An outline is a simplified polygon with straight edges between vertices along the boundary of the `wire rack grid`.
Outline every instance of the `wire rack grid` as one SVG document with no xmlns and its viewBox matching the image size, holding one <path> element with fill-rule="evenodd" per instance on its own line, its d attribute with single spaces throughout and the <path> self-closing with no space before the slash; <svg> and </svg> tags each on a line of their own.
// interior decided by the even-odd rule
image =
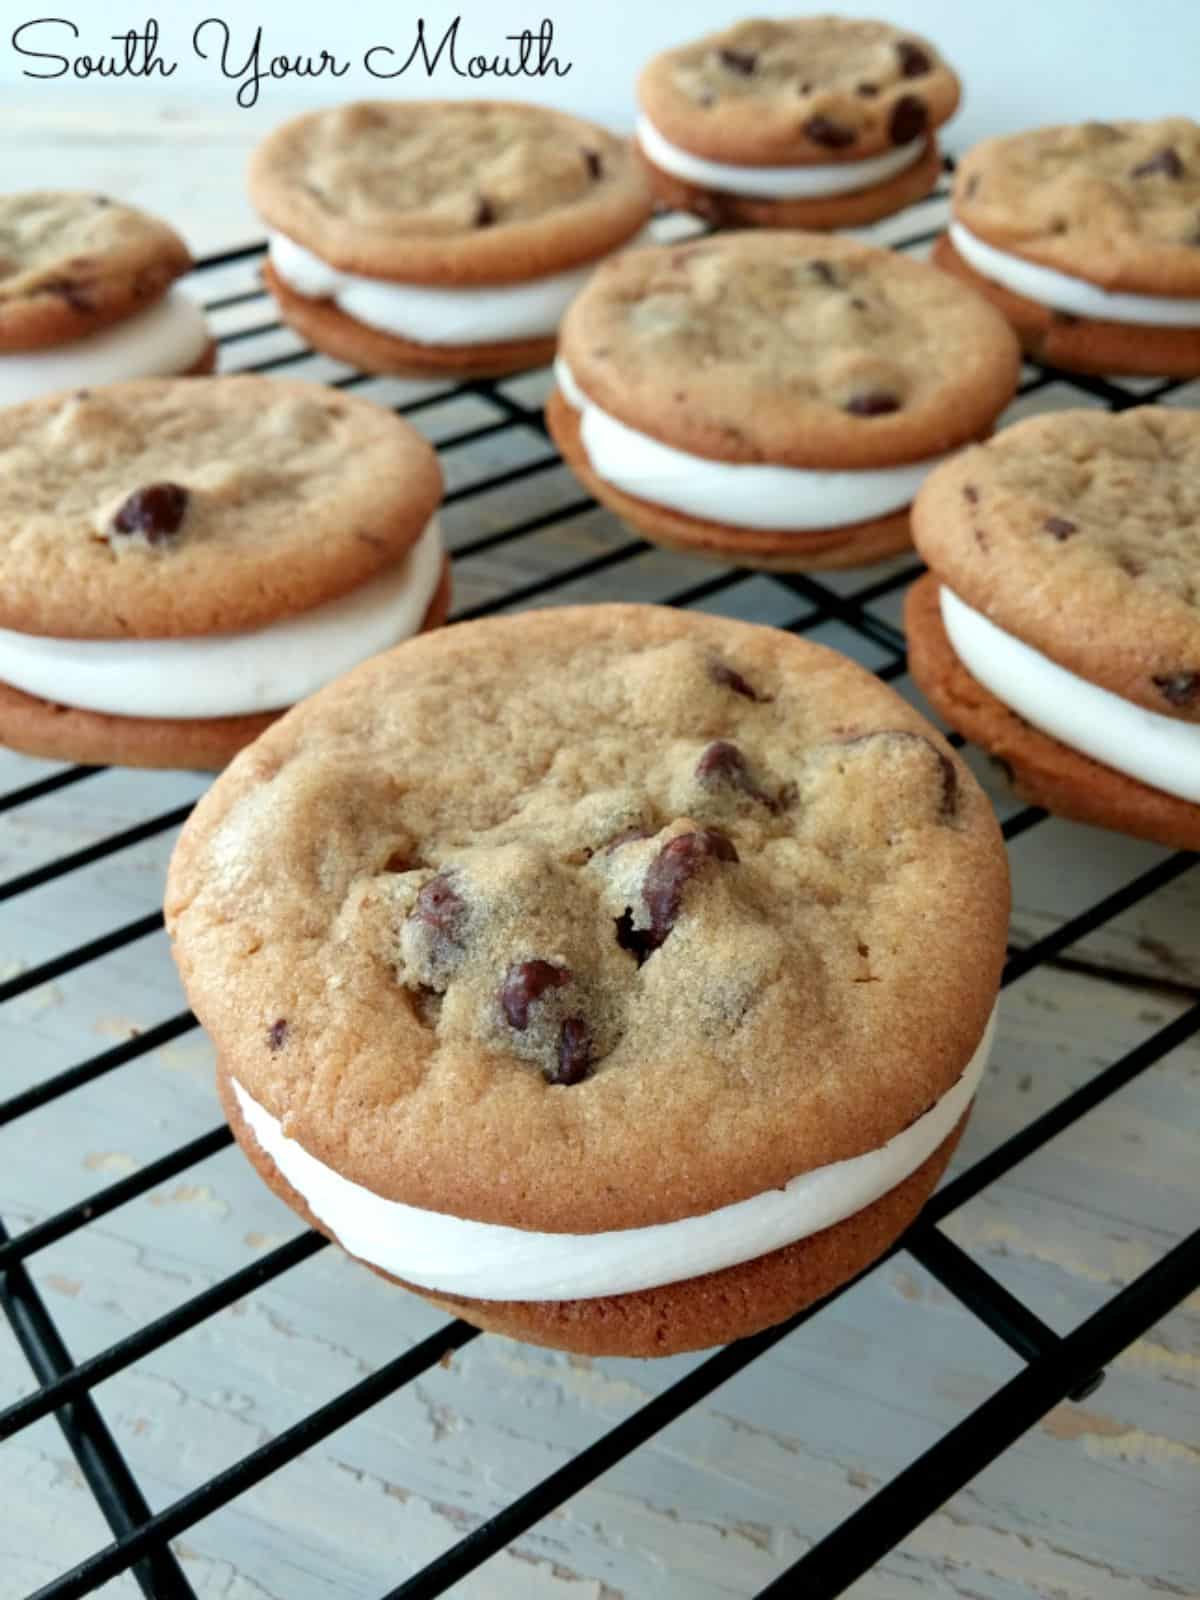
<svg viewBox="0 0 1200 1600">
<path fill-rule="evenodd" d="M 540 406 L 548 375 L 443 388 L 382 383 L 320 361 L 281 328 L 256 276 L 262 245 L 202 260 L 194 278 L 221 335 L 223 370 L 268 371 L 317 378 L 384 397 L 435 437 L 448 475 L 447 518 L 455 564 L 458 618 L 587 598 L 633 597 L 745 616 L 835 642 L 910 694 L 897 603 L 921 568 L 911 556 L 875 570 L 820 579 L 714 568 L 654 550 L 597 509 L 566 475 L 547 439 Z M 366 1372 L 181 1494 L 153 1509 L 106 1416 L 100 1388 L 299 1269 L 326 1247 L 314 1232 L 296 1233 L 79 1359 L 73 1358 L 36 1267 L 43 1253 L 198 1168 L 231 1143 L 220 1122 L 57 1209 L 35 1208 L 11 1231 L 0 1223 L 0 1303 L 32 1379 L 0 1413 L 0 1441 L 54 1419 L 108 1530 L 108 1541 L 37 1587 L 37 1600 L 65 1600 L 96 1592 L 118 1577 L 152 1600 L 196 1597 L 179 1552 L 190 1530 L 467 1346 L 477 1334 L 462 1322 L 444 1322 Z M 1169 981 L 1175 1013 L 971 1160 L 960 1163 L 892 1255 L 906 1257 L 1016 1356 L 1015 1370 L 795 1559 L 783 1562 L 760 1596 L 840 1594 L 1065 1398 L 1086 1399 L 1116 1356 L 1200 1285 L 1200 1232 L 1185 1232 L 1064 1334 L 950 1237 L 952 1216 L 1200 1032 L 1200 992 Z M 473 1525 L 423 1566 L 397 1552 L 398 1580 L 382 1600 L 443 1594 L 743 1371 L 771 1356 L 849 1292 L 848 1288 L 781 1327 L 703 1357 L 575 1454 Z M 178 1002 L 173 1012 L 98 1052 L 51 1070 L 10 1059 L 0 1082 L 0 1123 L 8 1140 L 38 1140 L 43 1163 L 56 1161 L 56 1115 L 80 1093 L 117 1118 L 124 1074 L 197 1027 Z M 1194 864 L 1191 855 L 1159 853 L 1046 931 L 1010 949 L 1005 988 L 1056 962 L 1122 987 L 1139 980 L 1076 957 L 1087 938 L 1177 882 Z M 173 789 L 146 775 L 128 775 L 151 807 L 165 795 L 177 803 L 0 881 L 7 917 L 17 919 L 50 885 L 67 890 L 85 874 L 150 842 L 170 840 L 203 785 L 198 778 Z M 161 934 L 161 915 L 153 911 L 102 929 L 42 928 L 34 911 L 28 923 L 32 958 L 0 980 L 0 1010 Z M 1195 403 L 1178 385 L 1103 381 L 1027 367 L 1015 413 L 1048 404 Z M 24 763 L 0 801 L 4 821 L 15 828 L 68 789 L 95 784 L 101 769 Z M 898 248 L 923 252 L 944 221 L 944 192 L 873 233 Z M 1044 813 L 1007 801 L 1002 825 L 1012 844 L 1048 825 Z M 482 454 L 485 470 L 464 481 L 455 466 L 466 446 Z M 490 512 L 483 496 L 519 487 L 523 495 Z M 667 237 L 688 231 L 684 219 L 662 219 Z"/>
</svg>

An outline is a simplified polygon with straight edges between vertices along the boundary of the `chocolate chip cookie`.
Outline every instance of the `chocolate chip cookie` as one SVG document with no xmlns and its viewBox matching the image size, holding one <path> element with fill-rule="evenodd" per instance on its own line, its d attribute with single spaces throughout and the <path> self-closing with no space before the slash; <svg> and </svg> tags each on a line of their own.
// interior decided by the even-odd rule
<svg viewBox="0 0 1200 1600">
<path fill-rule="evenodd" d="M 849 240 L 773 230 L 722 235 L 684 245 L 639 249 L 604 264 L 565 318 L 548 423 L 566 461 L 597 497 L 655 542 L 756 567 L 789 570 L 860 565 L 909 547 L 908 507 L 922 478 L 947 452 L 987 433 L 1016 390 L 1019 344 L 998 312 L 927 265 Z"/>
<path fill-rule="evenodd" d="M 171 285 L 192 265 L 188 249 L 173 229 L 147 214 L 97 193 L 30 191 L 0 196 L 0 405 L 15 403 L 63 388 L 131 378 L 212 371 L 216 349 L 199 308 Z"/>
<path fill-rule="evenodd" d="M 218 767 L 266 726 L 280 710 L 372 652 L 445 618 L 449 580 L 436 518 L 442 479 L 433 450 L 404 420 L 368 401 L 308 383 L 244 376 L 142 380 L 50 396 L 0 411 L 0 743 L 51 758 L 150 766 Z"/>
<path fill-rule="evenodd" d="M 1177 846 L 1200 846 L 1200 413 L 1140 407 L 1118 414 L 1068 410 L 1027 420 L 958 456 L 930 476 L 913 506 L 916 543 L 931 568 L 907 599 L 911 670 L 929 698 L 949 722 L 1008 764 L 1026 798 L 1070 817 Z"/>
<path fill-rule="evenodd" d="M 954 184 L 952 226 L 933 251 L 935 263 L 988 296 L 1013 324 L 1026 349 L 1048 363 L 1073 371 L 1186 377 L 1200 374 L 1200 124 L 1182 116 L 1149 121 L 1096 122 L 1046 128 L 981 143 L 962 160 Z"/>
<path fill-rule="evenodd" d="M 423 376 L 503 374 L 542 364 L 552 356 L 560 316 L 597 261 L 628 242 L 647 222 L 652 204 L 648 188 L 627 143 L 597 125 L 543 107 L 488 101 L 360 102 L 305 115 L 276 130 L 255 153 L 250 172 L 251 197 L 272 231 L 267 280 L 286 320 L 319 350 L 369 371 Z"/>
<path fill-rule="evenodd" d="M 880 22 L 818 16 L 744 22 L 653 58 L 639 78 L 638 148 L 658 197 L 670 206 L 694 212 L 718 224 L 830 229 L 857 226 L 883 218 L 924 197 L 936 184 L 941 162 L 934 130 L 955 112 L 960 94 L 958 78 L 927 40 Z"/>
<path fill-rule="evenodd" d="M 981 1073 L 1005 943 L 1008 871 L 994 816 L 966 767 L 926 722 L 877 680 L 843 657 L 779 631 L 665 608 L 597 605 L 474 622 L 412 640 L 350 673 L 286 716 L 232 763 L 187 823 L 170 869 L 166 913 L 187 995 L 215 1042 L 222 1099 L 244 1151 L 285 1200 L 370 1265 L 483 1327 L 574 1350 L 655 1356 L 723 1341 L 783 1318 L 864 1267 L 910 1222 L 946 1164 Z"/>
</svg>

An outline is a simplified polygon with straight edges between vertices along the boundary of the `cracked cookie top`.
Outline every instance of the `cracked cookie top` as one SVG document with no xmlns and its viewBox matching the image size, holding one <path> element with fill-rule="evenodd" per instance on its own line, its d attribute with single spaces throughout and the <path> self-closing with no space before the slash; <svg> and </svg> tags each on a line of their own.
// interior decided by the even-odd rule
<svg viewBox="0 0 1200 1600">
<path fill-rule="evenodd" d="M 843 657 L 775 630 L 656 607 L 600 605 L 470 623 L 407 643 L 350 674 L 284 718 L 225 772 L 191 817 L 171 867 L 166 909 L 180 973 L 225 1068 L 317 1158 L 385 1197 L 480 1220 L 554 1232 L 585 1232 L 677 1220 L 782 1185 L 802 1171 L 879 1147 L 951 1087 L 979 1042 L 994 999 L 1007 926 L 1007 867 L 992 811 L 968 771 L 928 724 L 879 681 Z"/>
<path fill-rule="evenodd" d="M 490 101 L 376 101 L 355 103 L 303 115 L 274 131 L 253 155 L 249 175 L 251 198 L 266 222 L 340 270 L 382 279 L 467 285 L 516 282 L 556 273 L 604 255 L 633 237 L 651 215 L 650 193 L 628 143 L 596 124 L 541 106 Z"/>
<path fill-rule="evenodd" d="M 190 267 L 192 259 L 183 240 L 166 224 L 134 208 L 93 192 L 27 191 L 0 196 L 0 353 L 56 345 L 84 336 L 144 308 L 162 295 L 173 281 Z"/>
<path fill-rule="evenodd" d="M 566 313 L 560 336 L 560 352 L 587 398 L 631 427 L 685 451 L 719 461 L 833 468 L 868 468 L 925 459 L 983 434 L 1015 391 L 1021 362 L 1016 338 L 1002 317 L 977 294 L 934 268 L 885 250 L 826 235 L 774 230 L 726 234 L 687 244 L 633 250 L 601 266 Z"/>
<path fill-rule="evenodd" d="M 928 477 L 913 508 L 915 542 L 936 575 L 971 606 L 1063 667 L 1147 709 L 1192 722 L 1200 721 L 1200 412 L 1145 406 L 1116 414 L 1086 410 L 1061 411 L 1027 419 L 947 462 Z"/>
<path fill-rule="evenodd" d="M 56 638 L 153 638 L 237 631 L 289 617 L 347 592 L 401 559 L 423 531 L 441 499 L 441 475 L 435 452 L 409 424 L 381 405 L 309 382 L 254 376 L 138 380 L 55 394 L 0 411 L 0 627 Z"/>
<path fill-rule="evenodd" d="M 756 166 L 852 163 L 909 143 L 946 121 L 958 106 L 959 80 L 928 40 L 882 22 L 812 15 L 784 20 L 751 19 L 654 57 L 643 70 L 638 85 L 639 100 L 650 121 L 670 141 L 699 156 L 718 162 Z"/>
<path fill-rule="evenodd" d="M 998 248 L 1115 291 L 1200 298 L 1200 123 L 1182 116 L 1149 121 L 1094 122 L 1045 128 L 985 141 L 968 152 L 957 169 L 953 197 L 954 215 L 969 231 Z"/>
</svg>

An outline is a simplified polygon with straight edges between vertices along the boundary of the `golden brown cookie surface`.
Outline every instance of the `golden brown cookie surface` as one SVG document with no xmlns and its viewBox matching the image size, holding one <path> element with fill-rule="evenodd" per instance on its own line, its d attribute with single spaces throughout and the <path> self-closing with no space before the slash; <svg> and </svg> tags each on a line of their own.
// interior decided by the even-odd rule
<svg viewBox="0 0 1200 1600">
<path fill-rule="evenodd" d="M 251 198 L 266 222 L 334 267 L 353 274 L 409 282 L 455 285 L 514 283 L 563 271 L 613 250 L 639 230 L 651 212 L 648 189 L 628 143 L 595 124 L 544 107 L 495 101 L 371 101 L 335 107 L 299 117 L 273 132 L 254 154 L 249 175 Z"/>
<path fill-rule="evenodd" d="M 631 427 L 692 454 L 720 462 L 824 468 L 869 468 L 927 459 L 983 433 L 1014 392 L 1019 370 L 1018 344 L 1001 316 L 942 272 L 890 252 L 830 236 L 784 231 L 733 233 L 688 244 L 633 250 L 602 265 L 566 314 L 559 349 L 585 397 Z"/>
<path fill-rule="evenodd" d="M 441 498 L 441 474 L 432 448 L 400 417 L 365 400 L 310 383 L 251 376 L 141 380 L 55 395 L 0 411 L 0 626 L 57 638 L 148 638 L 239 631 L 298 613 L 351 590 L 402 558 L 423 531 Z"/>
<path fill-rule="evenodd" d="M 654 57 L 642 72 L 638 86 L 639 103 L 657 130 L 678 147 L 713 161 L 754 166 L 850 163 L 911 142 L 951 117 L 960 97 L 958 79 L 928 40 L 885 23 L 823 16 L 774 20 L 749 20 Z"/>
<path fill-rule="evenodd" d="M 384 1197 L 483 1221 L 557 1232 L 587 1232 L 676 1220 L 763 1192 L 811 1168 L 878 1148 L 955 1083 L 984 1032 L 1004 951 L 1008 875 L 993 815 L 972 779 L 924 721 L 878 681 L 841 657 L 774 630 L 651 607 L 589 606 L 460 625 L 409 642 L 353 672 L 283 718 L 229 768 L 189 821 L 170 871 L 167 914 L 185 986 L 228 1071 L 313 1156 Z"/>
<path fill-rule="evenodd" d="M 158 298 L 192 263 L 186 244 L 166 223 L 100 194 L 66 191 L 26 191 L 0 196 L 0 354 L 61 344 L 96 331 L 139 310 Z"/>
<path fill-rule="evenodd" d="M 967 153 L 957 169 L 953 195 L 954 215 L 970 232 L 999 249 L 1110 290 L 1150 295 L 1200 298 L 1200 124 L 1183 116 L 1149 121 L 1094 122 L 1044 128 L 982 142 Z"/>
<path fill-rule="evenodd" d="M 1200 413 L 1145 406 L 1114 415 L 1096 410 L 1061 411 L 1030 418 L 963 452 L 934 471 L 922 487 L 913 508 L 914 541 L 938 579 L 991 621 L 1070 671 L 1150 711 L 1192 722 L 1200 716 Z"/>
</svg>

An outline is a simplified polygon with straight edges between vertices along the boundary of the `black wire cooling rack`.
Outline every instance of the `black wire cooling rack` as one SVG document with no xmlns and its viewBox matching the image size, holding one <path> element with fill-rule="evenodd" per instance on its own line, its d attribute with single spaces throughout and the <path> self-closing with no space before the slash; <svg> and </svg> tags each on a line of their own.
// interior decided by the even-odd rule
<svg viewBox="0 0 1200 1600">
<path fill-rule="evenodd" d="M 74 1361 L 27 1265 L 37 1254 L 195 1166 L 232 1142 L 224 1123 L 13 1236 L 0 1224 L 0 1304 L 40 1387 L 0 1411 L 0 1442 L 53 1415 L 109 1528 L 112 1542 L 38 1589 L 35 1600 L 72 1600 L 128 1572 L 150 1600 L 196 1600 L 171 1541 L 479 1336 L 454 1320 L 153 1514 L 92 1394 L 95 1388 L 314 1256 L 326 1242 L 312 1231 L 293 1238 L 81 1362 Z M 1104 1366 L 1200 1285 L 1200 1231 L 1193 1232 L 1062 1337 L 960 1247 L 939 1226 L 956 1211 L 1200 1030 L 1200 999 L 1186 989 L 1187 1008 L 945 1184 L 891 1254 L 906 1253 L 1023 1360 L 1021 1369 L 763 1589 L 759 1597 L 839 1594 L 1064 1399 L 1082 1400 L 1102 1381 Z M 824 1311 L 845 1289 L 781 1326 L 715 1352 L 381 1599 L 441 1595 L 720 1386 Z M 835 622 L 869 648 L 881 679 L 896 680 L 906 672 L 904 636 L 875 607 L 900 593 L 923 569 L 911 560 L 840 583 L 802 576 L 755 576 L 756 584 L 771 586 L 773 621 L 801 633 Z M 580 495 L 535 514 L 456 541 L 456 573 L 523 538 L 530 543 L 529 577 L 457 610 L 458 618 L 588 596 L 588 585 L 647 554 L 647 544 L 621 535 L 587 558 L 540 571 L 536 535 L 592 510 L 595 503 Z M 222 369 L 310 374 L 311 353 L 300 347 L 244 363 L 238 353 L 280 327 L 256 277 L 262 244 L 203 259 L 197 269 L 223 348 Z M 466 444 L 498 436 L 523 441 L 517 462 L 449 493 L 447 505 L 557 468 L 539 406 L 518 383 L 473 382 L 452 391 L 486 419 L 439 439 L 445 461 Z M 26 1119 L 53 1162 L 55 1107 L 75 1091 L 104 1079 L 197 1026 L 183 1011 L 127 1040 L 0 1100 L 0 1127 Z M 1009 950 L 1005 986 L 1030 973 L 1190 870 L 1196 857 L 1180 852 L 1157 862 L 1034 942 Z M 178 826 L 190 808 L 182 805 L 0 884 L 0 899 L 19 912 L 22 895 Z M 162 928 L 156 913 L 127 923 L 0 982 L 0 1006 Z M 1022 396 L 1063 385 L 1071 402 L 1123 408 L 1166 398 L 1179 384 L 1113 382 L 1027 367 Z M 722 609 L 753 576 L 731 567 L 654 597 L 665 604 Z M 886 243 L 916 252 L 928 246 L 943 218 L 943 194 L 879 230 Z M 99 770 L 71 766 L 0 795 L 0 813 L 15 813 Z M 1045 812 L 1027 807 L 1007 817 L 1003 831 L 1010 840 L 1045 821 Z M 448 400 L 446 388 L 405 400 L 396 409 L 413 416 Z M 370 380 L 344 372 L 330 381 L 349 388 Z"/>
</svg>

